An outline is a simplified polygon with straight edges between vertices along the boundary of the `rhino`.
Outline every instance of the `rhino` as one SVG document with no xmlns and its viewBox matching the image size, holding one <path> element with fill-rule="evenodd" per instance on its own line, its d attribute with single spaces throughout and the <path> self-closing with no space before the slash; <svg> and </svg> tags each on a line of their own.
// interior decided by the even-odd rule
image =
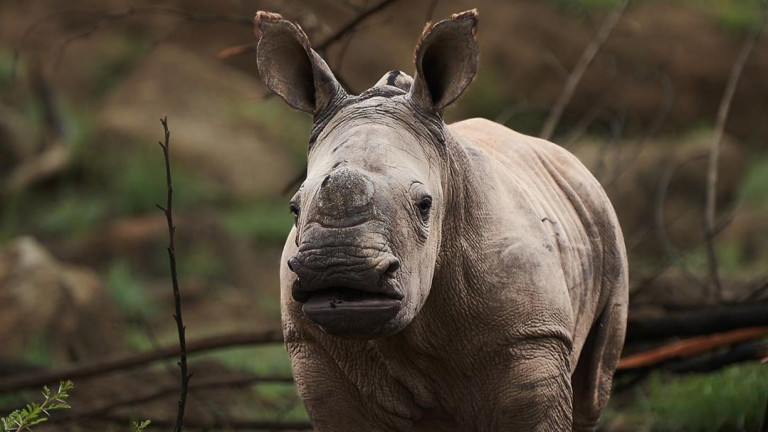
<svg viewBox="0 0 768 432">
<path fill-rule="evenodd" d="M 600 184 L 572 154 L 553 143 L 516 132 L 480 117 L 446 125 L 441 113 L 467 89 L 478 67 L 477 12 L 472 10 L 426 26 L 415 48 L 413 78 L 399 71 L 388 72 L 373 87 L 356 96 L 347 93 L 299 26 L 271 12 L 256 14 L 257 68 L 266 85 L 292 107 L 312 114 L 314 121 L 309 135 L 307 176 L 289 203 L 295 220 L 282 254 L 280 272 L 283 333 L 298 391 L 317 431 L 594 431 L 606 402 L 625 336 L 628 296 L 628 266 L 622 233 L 615 212 Z"/>
</svg>

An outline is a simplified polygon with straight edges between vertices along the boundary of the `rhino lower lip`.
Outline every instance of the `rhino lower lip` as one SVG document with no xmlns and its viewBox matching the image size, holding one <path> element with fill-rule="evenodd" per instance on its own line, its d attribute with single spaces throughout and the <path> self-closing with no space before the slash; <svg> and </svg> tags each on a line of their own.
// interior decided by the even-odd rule
<svg viewBox="0 0 768 432">
<path fill-rule="evenodd" d="M 344 335 L 353 335 L 378 334 L 403 306 L 401 300 L 387 295 L 371 293 L 347 288 L 332 288 L 311 293 L 307 300 L 302 304 L 302 311 L 307 317 L 331 334 Z"/>
</svg>

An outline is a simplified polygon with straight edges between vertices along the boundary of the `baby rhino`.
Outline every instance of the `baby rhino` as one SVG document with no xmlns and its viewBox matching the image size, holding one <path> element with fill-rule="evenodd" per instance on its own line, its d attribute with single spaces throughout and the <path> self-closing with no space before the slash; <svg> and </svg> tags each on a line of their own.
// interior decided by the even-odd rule
<svg viewBox="0 0 768 432">
<path fill-rule="evenodd" d="M 627 310 L 627 261 L 621 230 L 611 205 L 599 183 L 576 158 L 555 144 L 515 132 L 485 119 L 471 119 L 446 126 L 440 113 L 469 86 L 478 65 L 477 12 L 469 11 L 426 27 L 415 49 L 415 77 L 395 71 L 386 74 L 375 86 L 359 95 L 348 95 L 299 27 L 272 13 L 258 12 L 258 69 L 267 86 L 293 107 L 313 114 L 314 121 L 309 140 L 307 178 L 290 202 L 296 221 L 283 250 L 281 274 L 283 331 L 298 389 L 317 431 L 594 431 L 606 401 L 624 339 Z"/>
</svg>

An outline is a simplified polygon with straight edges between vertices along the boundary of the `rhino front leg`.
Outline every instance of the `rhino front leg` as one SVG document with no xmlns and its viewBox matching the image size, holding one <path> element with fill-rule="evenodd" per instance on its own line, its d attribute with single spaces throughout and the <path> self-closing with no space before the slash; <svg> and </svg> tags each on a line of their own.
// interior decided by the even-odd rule
<svg viewBox="0 0 768 432">
<path fill-rule="evenodd" d="M 569 359 L 566 350 L 540 349 L 533 350 L 523 349 L 524 358 L 514 355 L 508 356 L 505 362 L 499 364 L 487 374 L 480 376 L 480 383 L 491 391 L 483 392 L 481 385 L 476 387 L 478 393 L 492 394 L 493 400 L 477 400 L 481 409 L 478 417 L 474 420 L 477 426 L 472 430 L 492 432 L 511 431 L 532 431 L 563 432 L 572 430 L 572 391 L 570 377 Z"/>
<path fill-rule="evenodd" d="M 331 353 L 315 343 L 288 343 L 288 349 L 291 356 L 294 378 L 300 395 L 304 402 L 316 432 L 403 432 L 412 430 L 409 408 L 400 401 L 408 400 L 399 394 L 399 389 L 391 383 L 384 382 L 374 363 L 365 361 L 365 353 L 358 353 L 355 363 L 345 363 L 344 353 L 336 350 Z"/>
</svg>

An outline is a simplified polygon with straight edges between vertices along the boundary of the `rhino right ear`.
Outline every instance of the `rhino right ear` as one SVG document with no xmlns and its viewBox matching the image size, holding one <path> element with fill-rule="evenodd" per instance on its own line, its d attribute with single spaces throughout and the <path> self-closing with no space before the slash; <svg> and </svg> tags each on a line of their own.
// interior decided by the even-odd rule
<svg viewBox="0 0 768 432">
<path fill-rule="evenodd" d="M 300 27 L 284 19 L 278 14 L 258 11 L 254 19 L 256 35 L 260 37 L 257 48 L 257 62 L 259 74 L 269 89 L 283 98 L 290 106 L 316 115 L 334 101 L 347 95 L 324 60 L 311 48 L 308 38 Z"/>
<path fill-rule="evenodd" d="M 427 23 L 417 45 L 414 56 L 416 71 L 411 88 L 410 98 L 419 105 L 438 114 L 447 106 L 458 98 L 471 82 L 477 69 L 479 50 L 476 38 L 478 19 L 477 11 L 475 9 L 453 15 L 449 18 L 432 25 Z"/>
</svg>

